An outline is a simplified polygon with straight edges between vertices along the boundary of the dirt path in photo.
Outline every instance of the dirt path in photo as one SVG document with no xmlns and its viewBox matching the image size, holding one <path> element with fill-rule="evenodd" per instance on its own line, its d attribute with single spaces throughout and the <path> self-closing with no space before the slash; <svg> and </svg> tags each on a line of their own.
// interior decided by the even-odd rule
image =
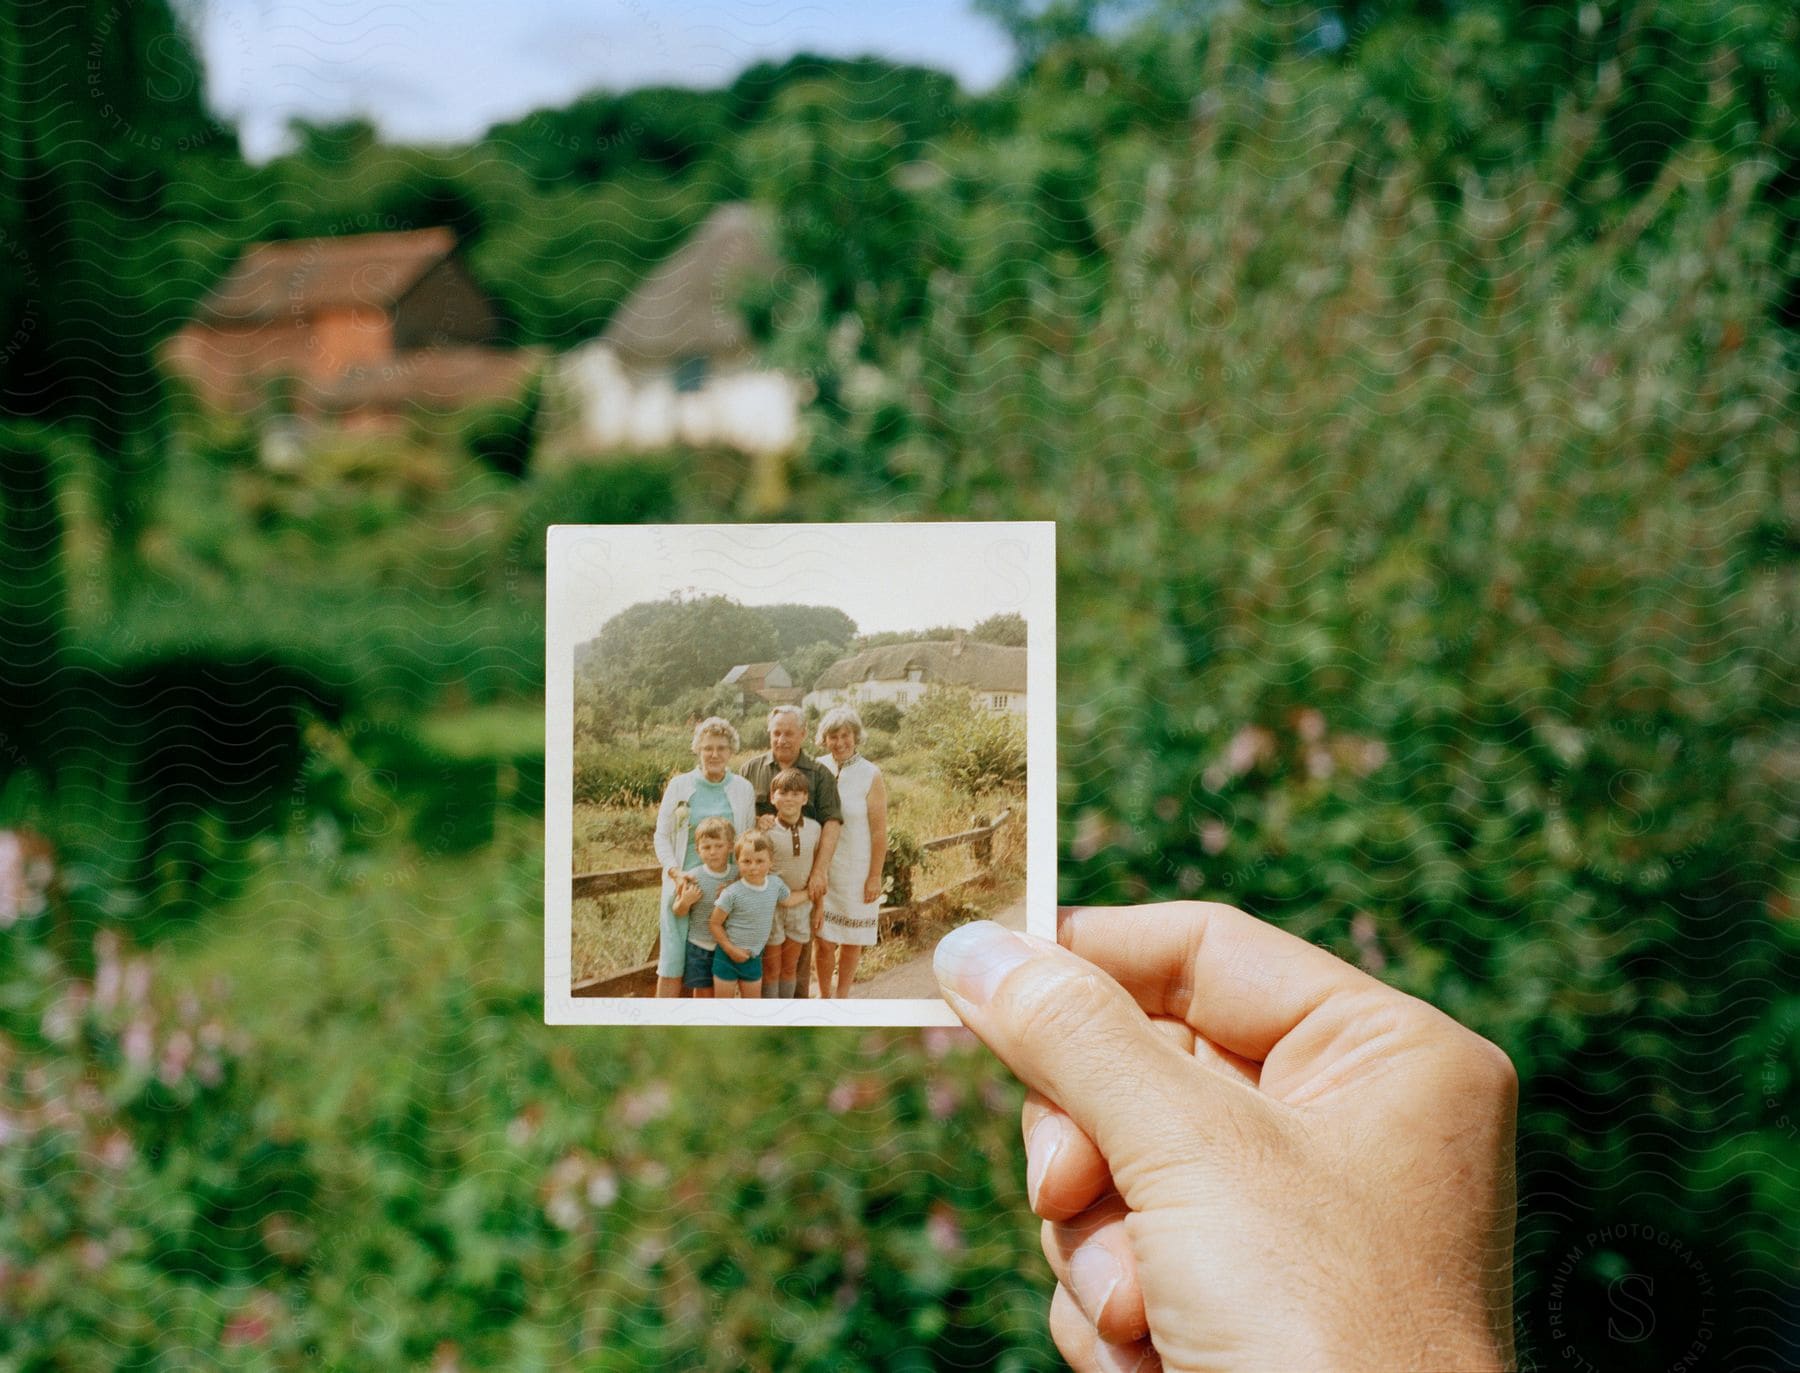
<svg viewBox="0 0 1800 1373">
<path fill-rule="evenodd" d="M 887 970 L 868 980 L 853 984 L 851 995 L 853 999 L 870 998 L 934 998 L 940 995 L 937 983 L 932 971 L 932 953 L 928 951 L 908 962 Z M 990 918 L 1008 928 L 1023 931 L 1026 926 L 1025 903 L 1021 896 Z"/>
</svg>

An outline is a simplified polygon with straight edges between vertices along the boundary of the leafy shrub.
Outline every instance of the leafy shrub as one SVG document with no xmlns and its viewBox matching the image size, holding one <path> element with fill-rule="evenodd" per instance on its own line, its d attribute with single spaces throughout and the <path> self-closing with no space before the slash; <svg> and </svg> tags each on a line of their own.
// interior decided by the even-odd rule
<svg viewBox="0 0 1800 1373">
<path fill-rule="evenodd" d="M 913 883 L 917 868 L 925 856 L 919 841 L 906 830 L 891 828 L 888 834 L 888 845 L 883 868 L 884 875 L 882 904 L 892 906 L 902 906 L 910 904 L 913 898 Z"/>
<path fill-rule="evenodd" d="M 617 460 L 577 466 L 533 478 L 525 487 L 525 499 L 508 542 L 512 557 L 519 565 L 542 571 L 545 565 L 547 527 L 553 524 L 614 524 L 655 523 L 675 518 L 676 496 L 671 467 L 663 462 Z"/>
<path fill-rule="evenodd" d="M 574 800 L 581 802 L 602 805 L 658 804 L 669 779 L 685 765 L 666 751 L 625 751 L 615 748 L 589 748 L 577 751 L 574 762 Z"/>
<path fill-rule="evenodd" d="M 457 418 L 458 436 L 465 451 L 494 471 L 506 477 L 519 478 L 527 471 L 536 445 L 542 406 L 542 377 L 534 378 L 520 395 L 471 407 Z"/>
<path fill-rule="evenodd" d="M 902 722 L 902 713 L 897 703 L 886 699 L 878 699 L 859 707 L 859 714 L 866 728 L 883 730 L 891 732 L 899 729 Z"/>
<path fill-rule="evenodd" d="M 929 751 L 931 769 L 941 781 L 972 798 L 999 787 L 1022 784 L 1026 776 L 1026 751 L 1024 725 L 1019 715 L 988 709 L 965 687 L 934 687 L 905 714 L 900 737 L 905 747 Z"/>
</svg>

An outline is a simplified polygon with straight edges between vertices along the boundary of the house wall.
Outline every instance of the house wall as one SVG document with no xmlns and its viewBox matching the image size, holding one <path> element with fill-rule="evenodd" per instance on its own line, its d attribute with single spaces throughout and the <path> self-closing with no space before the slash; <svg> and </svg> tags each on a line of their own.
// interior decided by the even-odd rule
<svg viewBox="0 0 1800 1373">
<path fill-rule="evenodd" d="M 487 344 L 496 341 L 499 322 L 491 301 L 457 258 L 451 256 L 427 272 L 393 307 L 393 345 L 398 351 L 443 344 Z"/>
<path fill-rule="evenodd" d="M 782 454 L 799 446 L 802 385 L 779 372 L 747 370 L 711 374 L 697 390 L 682 393 L 675 388 L 673 371 L 643 375 L 626 370 L 608 347 L 596 344 L 566 356 L 557 379 L 570 415 L 569 432 L 557 436 L 557 446 L 574 453 L 591 454 L 620 451 L 651 451 L 675 446 L 731 448 L 752 456 Z"/>
<path fill-rule="evenodd" d="M 284 316 L 246 324 L 219 326 L 194 322 L 180 331 L 166 346 L 165 361 L 172 371 L 186 379 L 209 406 L 253 409 L 264 397 L 267 379 L 284 376 L 313 380 L 330 380 L 352 364 L 378 362 L 391 356 L 391 330 L 385 314 L 372 307 L 356 307 L 313 316 Z"/>
<path fill-rule="evenodd" d="M 334 376 L 349 367 L 381 362 L 394 355 L 393 321 L 382 308 L 371 306 L 349 306 L 318 311 L 311 319 L 311 336 L 307 348 L 307 374 L 319 378 Z"/>
<path fill-rule="evenodd" d="M 878 679 L 853 684 L 846 688 L 815 689 L 804 697 L 804 706 L 822 711 L 841 704 L 859 705 L 878 700 L 894 701 L 903 711 L 923 697 L 931 684 L 898 680 L 882 680 Z M 974 693 L 977 701 L 991 709 L 1003 709 L 1016 714 L 1024 714 L 1026 710 L 1026 694 L 1022 691 L 997 691 L 978 687 Z"/>
</svg>

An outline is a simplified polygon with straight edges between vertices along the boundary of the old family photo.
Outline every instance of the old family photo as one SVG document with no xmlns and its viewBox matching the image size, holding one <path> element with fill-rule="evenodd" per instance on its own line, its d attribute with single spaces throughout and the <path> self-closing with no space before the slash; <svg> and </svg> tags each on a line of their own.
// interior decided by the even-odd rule
<svg viewBox="0 0 1800 1373">
<path fill-rule="evenodd" d="M 1031 781 L 1054 773 L 1033 756 L 1049 746 L 1053 614 L 1050 532 L 1046 525 L 559 527 L 551 532 L 551 671 L 567 670 L 550 694 L 551 790 L 565 789 L 567 828 L 549 836 L 546 968 L 548 1017 L 572 1022 L 931 1023 L 947 1018 L 929 963 L 937 939 L 956 924 L 985 917 L 1022 929 L 1053 927 L 1051 879 L 1032 859 Z"/>
</svg>

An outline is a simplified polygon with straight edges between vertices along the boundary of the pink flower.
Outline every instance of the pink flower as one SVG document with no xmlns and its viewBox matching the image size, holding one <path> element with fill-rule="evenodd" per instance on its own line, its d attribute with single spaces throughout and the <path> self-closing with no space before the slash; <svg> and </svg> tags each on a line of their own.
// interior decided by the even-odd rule
<svg viewBox="0 0 1800 1373">
<path fill-rule="evenodd" d="M 935 1120 L 944 1120 L 953 1115 L 960 1103 L 960 1092 L 948 1082 L 935 1078 L 928 1082 L 926 1092 L 928 1110 Z"/>
<path fill-rule="evenodd" d="M 623 1094 L 618 1100 L 618 1110 L 623 1121 L 629 1128 L 637 1129 L 667 1114 L 672 1104 L 672 1094 L 667 1082 L 657 1080 L 645 1085 L 640 1091 Z"/>
<path fill-rule="evenodd" d="M 127 1027 L 122 1044 L 127 1061 L 135 1068 L 147 1068 L 151 1062 L 154 1048 L 151 1027 L 146 1020 L 136 1019 Z"/>
<path fill-rule="evenodd" d="M 1387 958 L 1381 946 L 1378 927 L 1374 917 L 1367 912 L 1359 911 L 1353 917 L 1351 923 L 1351 936 L 1357 950 L 1359 964 L 1366 972 L 1379 973 L 1387 966 Z"/>
<path fill-rule="evenodd" d="M 604 1164 L 596 1163 L 588 1176 L 585 1191 L 588 1204 L 595 1209 L 603 1209 L 613 1204 L 619 1196 L 619 1187 L 616 1172 Z"/>
<path fill-rule="evenodd" d="M 826 1102 L 828 1109 L 834 1114 L 843 1114 L 851 1109 L 856 1103 L 856 1093 L 854 1088 L 849 1082 L 841 1081 L 831 1089 Z"/>
<path fill-rule="evenodd" d="M 133 1159 L 135 1151 L 128 1135 L 123 1130 L 111 1130 L 99 1141 L 98 1154 L 101 1162 L 107 1167 L 115 1170 L 125 1167 Z"/>
<path fill-rule="evenodd" d="M 175 1087 L 185 1076 L 193 1056 L 193 1038 L 185 1029 L 177 1029 L 165 1045 L 158 1076 L 165 1086 Z"/>
<path fill-rule="evenodd" d="M 956 1211 L 947 1202 L 937 1201 L 931 1205 L 925 1227 L 928 1240 L 938 1253 L 948 1256 L 953 1256 L 962 1253 L 965 1247 L 963 1232 Z"/>
<path fill-rule="evenodd" d="M 1276 738 L 1270 730 L 1256 725 L 1244 725 L 1228 743 L 1220 763 L 1228 777 L 1240 777 L 1273 758 L 1276 752 Z"/>
<path fill-rule="evenodd" d="M 279 1302 L 269 1293 L 257 1292 L 228 1321 L 221 1335 L 221 1343 L 226 1346 L 261 1345 L 266 1344 L 274 1332 L 276 1319 L 280 1312 Z"/>
<path fill-rule="evenodd" d="M 972 1032 L 963 1027 L 950 1027 L 935 1026 L 924 1028 L 922 1033 L 923 1045 L 927 1057 L 935 1061 L 943 1059 L 955 1049 L 971 1047 L 978 1042 Z"/>
<path fill-rule="evenodd" d="M 509 1142 L 515 1147 L 524 1147 L 536 1136 L 542 1121 L 543 1107 L 533 1102 L 522 1109 L 508 1124 L 506 1133 Z"/>
<path fill-rule="evenodd" d="M 55 875 L 52 850 L 42 837 L 25 830 L 0 830 L 0 929 L 8 928 L 21 920 L 34 918 L 44 913 L 48 905 L 48 894 Z"/>
</svg>

